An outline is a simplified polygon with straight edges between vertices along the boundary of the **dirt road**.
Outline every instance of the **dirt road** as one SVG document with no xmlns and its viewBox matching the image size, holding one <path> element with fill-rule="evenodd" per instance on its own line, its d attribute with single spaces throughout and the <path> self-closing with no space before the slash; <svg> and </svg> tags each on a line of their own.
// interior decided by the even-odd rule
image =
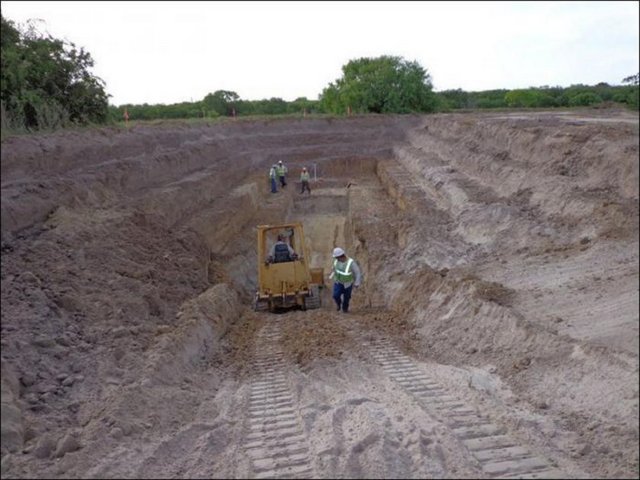
<svg viewBox="0 0 640 480">
<path fill-rule="evenodd" d="M 638 238 L 638 116 L 624 111 L 580 110 L 563 112 L 477 113 L 231 122 L 224 124 L 165 124 L 8 138 L 2 145 L 2 476 L 8 478 L 634 478 L 638 478 Z M 302 220 L 315 266 L 329 268 L 331 248 L 341 245 L 364 270 L 364 285 L 355 292 L 350 314 L 337 313 L 326 289 L 321 310 L 273 315 L 250 310 L 256 283 L 255 225 Z M 289 186 L 275 194 L 269 192 L 268 169 L 282 159 L 291 173 Z M 311 195 L 300 195 L 297 179 L 303 165 L 312 172 Z"/>
</svg>

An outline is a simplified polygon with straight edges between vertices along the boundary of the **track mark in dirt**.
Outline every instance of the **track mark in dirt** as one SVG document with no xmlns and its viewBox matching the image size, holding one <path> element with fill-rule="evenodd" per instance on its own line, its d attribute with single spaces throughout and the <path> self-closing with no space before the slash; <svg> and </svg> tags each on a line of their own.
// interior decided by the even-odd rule
<svg viewBox="0 0 640 480">
<path fill-rule="evenodd" d="M 420 405 L 428 411 L 435 411 L 476 460 L 480 463 L 483 473 L 493 478 L 568 478 L 565 473 L 555 468 L 547 461 L 539 457 L 522 447 L 501 428 L 493 424 L 457 398 L 451 395 L 443 388 L 418 369 L 412 359 L 403 353 L 386 340 L 369 341 L 371 355 L 391 378 L 419 401 Z"/>
<path fill-rule="evenodd" d="M 307 441 L 295 402 L 289 388 L 285 374 L 285 365 L 284 354 L 280 346 L 281 328 L 280 323 L 268 322 L 257 335 L 253 368 L 255 376 L 251 384 L 248 419 L 248 430 L 244 447 L 251 461 L 255 478 L 312 478 L 314 473 Z"/>
</svg>

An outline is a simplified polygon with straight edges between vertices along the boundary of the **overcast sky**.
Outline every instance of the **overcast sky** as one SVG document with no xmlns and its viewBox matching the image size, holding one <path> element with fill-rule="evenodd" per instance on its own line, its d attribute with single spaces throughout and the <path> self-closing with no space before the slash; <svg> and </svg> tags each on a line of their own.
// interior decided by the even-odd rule
<svg viewBox="0 0 640 480">
<path fill-rule="evenodd" d="M 22 25 L 27 19 L 43 19 L 40 29 L 84 47 L 95 59 L 94 74 L 103 79 L 112 104 L 137 103 L 170 103 L 201 100 L 207 93 L 222 89 L 234 91 L 247 100 L 277 97 L 290 101 L 303 96 L 315 100 L 324 87 L 341 76 L 341 67 L 353 58 L 395 55 L 419 63 L 430 73 L 435 91 L 458 88 L 469 91 L 549 85 L 594 84 L 601 82 L 614 84 L 639 71 L 639 1 L 572 2 L 264 2 L 193 2 L 1 1 L 2 16 Z"/>
</svg>

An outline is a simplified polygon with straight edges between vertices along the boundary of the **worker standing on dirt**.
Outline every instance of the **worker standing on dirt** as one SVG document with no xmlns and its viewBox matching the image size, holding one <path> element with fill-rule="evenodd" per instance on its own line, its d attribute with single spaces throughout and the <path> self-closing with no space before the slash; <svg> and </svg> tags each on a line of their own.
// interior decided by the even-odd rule
<svg viewBox="0 0 640 480">
<path fill-rule="evenodd" d="M 347 256 L 342 248 L 336 247 L 333 251 L 332 255 L 334 259 L 333 264 L 333 269 L 330 278 L 335 278 L 333 289 L 333 298 L 337 305 L 337 310 L 347 313 L 349 309 L 349 304 L 353 287 L 359 288 L 362 278 L 360 269 L 355 261 Z"/>
<path fill-rule="evenodd" d="M 302 186 L 301 194 L 305 193 L 305 189 L 306 189 L 310 195 L 310 191 L 309 182 L 310 177 L 306 167 L 303 167 L 302 170 L 301 174 L 300 179 Z"/>
<path fill-rule="evenodd" d="M 271 168 L 269 174 L 271 186 L 271 193 L 277 193 L 277 183 L 276 179 L 277 175 L 277 167 L 275 163 Z"/>
<path fill-rule="evenodd" d="M 283 161 L 279 161 L 277 166 L 277 170 L 278 176 L 280 180 L 281 186 L 284 187 L 286 186 L 285 176 L 288 171 L 287 167 L 283 165 Z"/>
</svg>

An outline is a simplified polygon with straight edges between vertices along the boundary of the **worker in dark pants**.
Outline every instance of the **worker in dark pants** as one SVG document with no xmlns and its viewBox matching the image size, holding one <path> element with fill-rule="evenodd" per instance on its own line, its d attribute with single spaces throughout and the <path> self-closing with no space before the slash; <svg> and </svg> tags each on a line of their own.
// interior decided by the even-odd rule
<svg viewBox="0 0 640 480">
<path fill-rule="evenodd" d="M 286 183 L 285 176 L 288 170 L 286 166 L 284 166 L 282 161 L 279 161 L 276 168 L 277 172 L 281 185 L 281 187 L 285 187 Z"/>
<path fill-rule="evenodd" d="M 335 247 L 332 255 L 334 259 L 332 272 L 329 278 L 335 278 L 333 289 L 333 298 L 336 303 L 338 311 L 342 310 L 343 313 L 347 313 L 349 309 L 349 305 L 353 287 L 359 288 L 362 278 L 360 269 L 356 262 L 347 256 L 342 248 Z"/>
<path fill-rule="evenodd" d="M 301 183 L 302 187 L 301 188 L 301 194 L 305 194 L 304 193 L 306 189 L 310 195 L 309 178 L 310 180 L 310 178 L 309 174 L 306 168 L 307 167 L 303 167 L 300 178 Z"/>
<path fill-rule="evenodd" d="M 276 182 L 277 174 L 277 166 L 274 164 L 271 168 L 269 174 L 271 189 L 271 193 L 277 193 L 277 180 Z"/>
</svg>

